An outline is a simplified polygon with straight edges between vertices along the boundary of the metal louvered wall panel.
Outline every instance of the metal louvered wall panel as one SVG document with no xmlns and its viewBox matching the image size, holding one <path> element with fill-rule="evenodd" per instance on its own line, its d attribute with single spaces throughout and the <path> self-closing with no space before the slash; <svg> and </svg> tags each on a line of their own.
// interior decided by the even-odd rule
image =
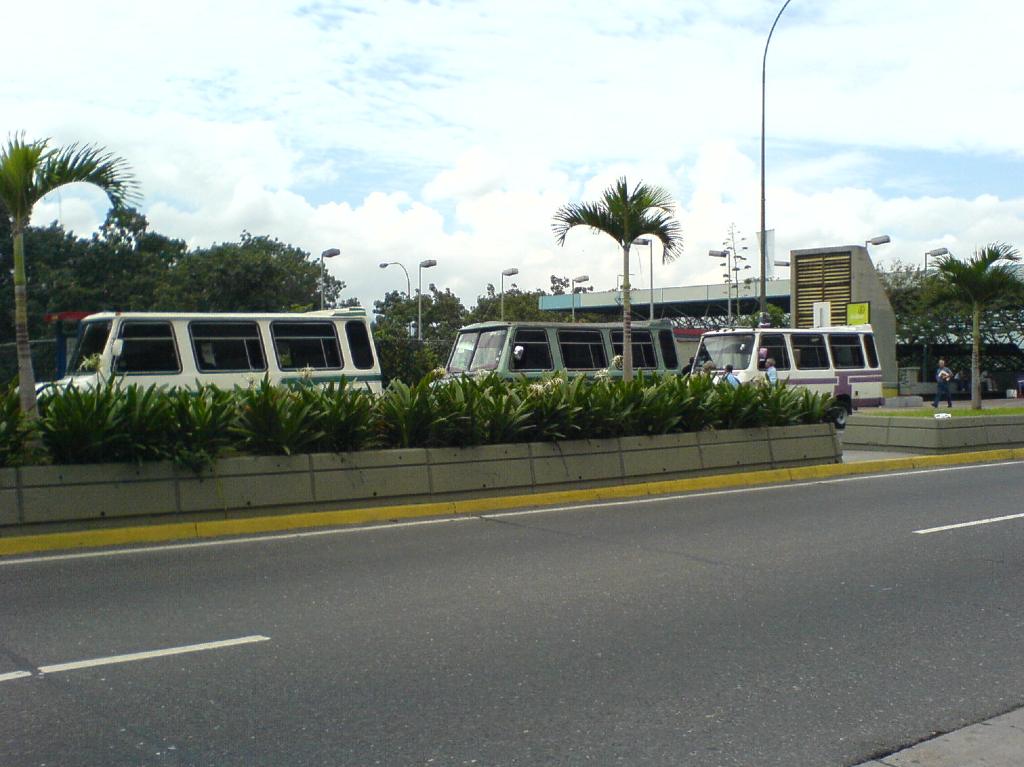
<svg viewBox="0 0 1024 767">
<path fill-rule="evenodd" d="M 846 306 L 852 299 L 851 252 L 827 254 L 803 255 L 795 259 L 793 266 L 793 281 L 795 327 L 808 328 L 813 326 L 813 303 L 827 301 L 831 303 L 831 325 L 844 325 L 846 320 Z"/>
</svg>

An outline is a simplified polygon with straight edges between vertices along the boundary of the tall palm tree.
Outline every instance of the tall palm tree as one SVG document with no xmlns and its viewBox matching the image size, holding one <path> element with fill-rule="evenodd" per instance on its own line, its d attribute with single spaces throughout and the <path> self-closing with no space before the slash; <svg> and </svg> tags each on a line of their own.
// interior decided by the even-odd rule
<svg viewBox="0 0 1024 767">
<path fill-rule="evenodd" d="M 14 263 L 15 325 L 20 406 L 29 419 L 36 416 L 35 380 L 29 345 L 24 239 L 34 205 L 47 194 L 65 185 L 78 182 L 90 183 L 104 191 L 115 208 L 136 200 L 138 196 L 137 185 L 125 161 L 96 146 L 75 144 L 50 149 L 48 139 L 26 142 L 23 134 L 15 134 L 0 150 L 0 212 L 4 212 L 11 221 Z"/>
<path fill-rule="evenodd" d="M 575 226 L 586 226 L 595 231 L 607 234 L 616 240 L 622 249 L 623 259 L 623 379 L 629 381 L 633 376 L 631 331 L 631 313 L 629 267 L 630 246 L 638 237 L 651 236 L 661 241 L 663 248 L 663 263 L 668 263 L 681 255 L 683 246 L 681 226 L 674 217 L 674 203 L 668 192 L 661 188 L 640 183 L 630 192 L 626 178 L 622 177 L 606 190 L 597 202 L 575 203 L 564 206 L 557 211 L 554 217 L 553 230 L 558 244 L 563 246 L 568 231 Z"/>
<path fill-rule="evenodd" d="M 1012 263 L 1021 260 L 1018 252 L 1008 244 L 992 243 L 980 249 L 966 262 L 957 259 L 951 255 L 942 257 L 935 263 L 937 271 L 935 279 L 938 290 L 938 300 L 951 300 L 970 309 L 972 317 L 971 409 L 981 409 L 980 352 L 981 324 L 982 312 L 1024 290 L 1024 284 Z"/>
</svg>

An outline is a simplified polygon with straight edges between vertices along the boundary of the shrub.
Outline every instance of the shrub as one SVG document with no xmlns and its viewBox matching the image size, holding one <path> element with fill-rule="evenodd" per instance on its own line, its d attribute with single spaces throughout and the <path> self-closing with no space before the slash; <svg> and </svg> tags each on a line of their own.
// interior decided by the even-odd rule
<svg viewBox="0 0 1024 767">
<path fill-rule="evenodd" d="M 808 390 L 798 390 L 790 388 L 781 382 L 775 385 L 762 385 L 757 387 L 759 399 L 760 426 L 787 426 L 801 423 L 803 409 L 801 391 L 806 392 Z"/>
<path fill-rule="evenodd" d="M 217 457 L 224 453 L 233 442 L 231 428 L 236 419 L 237 403 L 235 395 L 231 392 L 211 385 L 199 387 L 197 391 L 181 389 L 173 391 L 168 395 L 177 425 L 171 458 L 180 466 L 198 473 L 209 468 Z"/>
<path fill-rule="evenodd" d="M 32 431 L 25 419 L 21 410 L 16 387 L 13 383 L 0 390 L 0 467 L 17 465 L 27 459 L 27 452 Z"/>
<path fill-rule="evenodd" d="M 118 405 L 114 410 L 122 439 L 114 443 L 111 459 L 116 460 L 140 462 L 152 460 L 159 460 L 171 457 L 178 429 L 171 397 L 167 392 L 153 385 L 143 388 L 134 384 L 121 389 L 113 387 L 120 395 Z"/>
<path fill-rule="evenodd" d="M 592 435 L 583 432 L 583 415 L 589 400 L 588 383 L 582 375 L 570 381 L 559 374 L 533 381 L 522 381 L 517 384 L 524 389 L 523 401 L 531 415 L 528 430 L 524 430 L 529 439 L 540 441 L 556 441 Z"/>
<path fill-rule="evenodd" d="M 250 389 L 235 389 L 235 395 L 238 410 L 237 417 L 230 427 L 230 432 L 238 438 L 238 445 L 241 450 L 258 455 L 289 455 L 306 451 L 322 440 L 325 434 L 317 418 L 319 414 L 315 401 L 303 395 L 301 390 L 272 386 L 266 376 L 258 385 Z"/>
<path fill-rule="evenodd" d="M 377 440 L 383 448 L 402 448 L 430 446 L 436 423 L 440 417 L 435 411 L 430 389 L 436 376 L 429 374 L 412 387 L 397 379 L 392 381 L 385 392 L 376 400 L 374 410 L 374 421 Z"/>
<path fill-rule="evenodd" d="M 715 414 L 717 424 L 724 429 L 734 429 L 759 426 L 761 417 L 759 387 L 745 383 L 736 387 L 724 381 L 714 385 L 714 389 L 708 398 L 707 405 Z"/>
<path fill-rule="evenodd" d="M 72 386 L 62 391 L 45 396 L 40 401 L 40 414 L 38 427 L 42 442 L 54 463 L 61 464 L 95 463 L 116 460 L 116 456 L 123 455 L 121 447 L 126 437 L 121 423 L 121 390 L 111 383 L 91 389 L 82 389 Z"/>
<path fill-rule="evenodd" d="M 360 450 L 367 446 L 373 436 L 373 398 L 367 390 L 353 388 L 344 378 L 339 384 L 332 383 L 325 388 L 303 387 L 297 392 L 300 399 L 310 404 L 311 413 L 315 413 L 322 436 L 312 445 L 314 449 L 321 452 L 346 452 Z"/>
</svg>

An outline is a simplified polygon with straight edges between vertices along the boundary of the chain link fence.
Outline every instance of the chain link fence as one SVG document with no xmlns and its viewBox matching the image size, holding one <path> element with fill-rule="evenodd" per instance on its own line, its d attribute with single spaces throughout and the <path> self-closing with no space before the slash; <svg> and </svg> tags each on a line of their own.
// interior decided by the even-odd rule
<svg viewBox="0 0 1024 767">
<path fill-rule="evenodd" d="M 48 381 L 55 379 L 56 367 L 56 342 L 54 338 L 30 341 L 35 377 L 37 381 Z M 16 380 L 18 372 L 16 346 L 14 342 L 0 343 L 0 386 Z"/>
</svg>

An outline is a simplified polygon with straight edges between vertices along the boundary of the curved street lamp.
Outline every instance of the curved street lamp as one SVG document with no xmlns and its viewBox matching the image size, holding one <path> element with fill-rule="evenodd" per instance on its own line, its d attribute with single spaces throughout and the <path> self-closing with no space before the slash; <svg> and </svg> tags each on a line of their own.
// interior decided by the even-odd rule
<svg viewBox="0 0 1024 767">
<path fill-rule="evenodd" d="M 411 284 L 408 271 L 404 265 L 396 261 L 394 262 L 383 262 L 378 265 L 382 269 L 386 269 L 390 265 L 396 265 L 400 267 L 405 274 L 407 281 L 407 292 L 406 294 L 407 298 L 411 297 Z"/>
<path fill-rule="evenodd" d="M 575 313 L 576 293 L 575 288 L 577 284 L 589 282 L 590 279 L 588 275 L 581 275 L 571 279 L 571 296 L 572 300 L 571 305 L 571 321 L 575 323 Z"/>
<path fill-rule="evenodd" d="M 721 258 L 726 260 L 719 265 L 726 269 L 724 276 L 727 289 L 727 324 L 732 325 L 732 294 L 733 284 L 731 274 L 733 260 L 733 256 L 731 250 L 728 249 L 724 250 L 709 250 L 708 255 L 714 258 Z"/>
<path fill-rule="evenodd" d="M 760 231 L 759 235 L 760 247 L 760 289 L 759 302 L 761 318 L 759 324 L 766 324 L 767 319 L 766 278 L 766 235 L 765 152 L 765 108 L 766 86 L 766 63 L 768 48 L 772 35 L 779 19 L 791 0 L 786 0 L 776 17 L 773 23 L 766 41 L 764 50 L 762 72 L 761 146 L 761 190 Z"/>
<path fill-rule="evenodd" d="M 426 268 L 431 268 L 437 265 L 437 261 L 433 259 L 428 259 L 420 262 L 418 275 L 419 279 L 418 290 L 418 302 L 417 339 L 422 341 L 422 270 Z"/>
<path fill-rule="evenodd" d="M 925 252 L 924 271 L 927 272 L 928 268 L 928 259 L 929 257 L 933 258 L 950 255 L 950 251 L 945 247 L 942 247 Z"/>
<path fill-rule="evenodd" d="M 320 309 L 324 311 L 325 305 L 324 295 L 325 285 L 325 266 L 324 261 L 328 258 L 332 258 L 340 255 L 340 250 L 337 248 L 331 248 L 326 250 L 322 251 L 320 258 L 321 265 L 320 288 Z"/>
<path fill-rule="evenodd" d="M 649 300 L 649 320 L 652 321 L 655 319 L 654 310 L 654 295 L 653 272 L 653 240 L 650 238 L 640 238 L 633 241 L 634 245 L 648 246 L 649 250 L 650 293 Z"/>
<path fill-rule="evenodd" d="M 517 268 L 507 268 L 501 272 L 501 283 L 500 306 L 500 321 L 503 321 L 504 313 L 503 309 L 504 303 L 504 277 L 518 275 L 519 271 Z"/>
</svg>

